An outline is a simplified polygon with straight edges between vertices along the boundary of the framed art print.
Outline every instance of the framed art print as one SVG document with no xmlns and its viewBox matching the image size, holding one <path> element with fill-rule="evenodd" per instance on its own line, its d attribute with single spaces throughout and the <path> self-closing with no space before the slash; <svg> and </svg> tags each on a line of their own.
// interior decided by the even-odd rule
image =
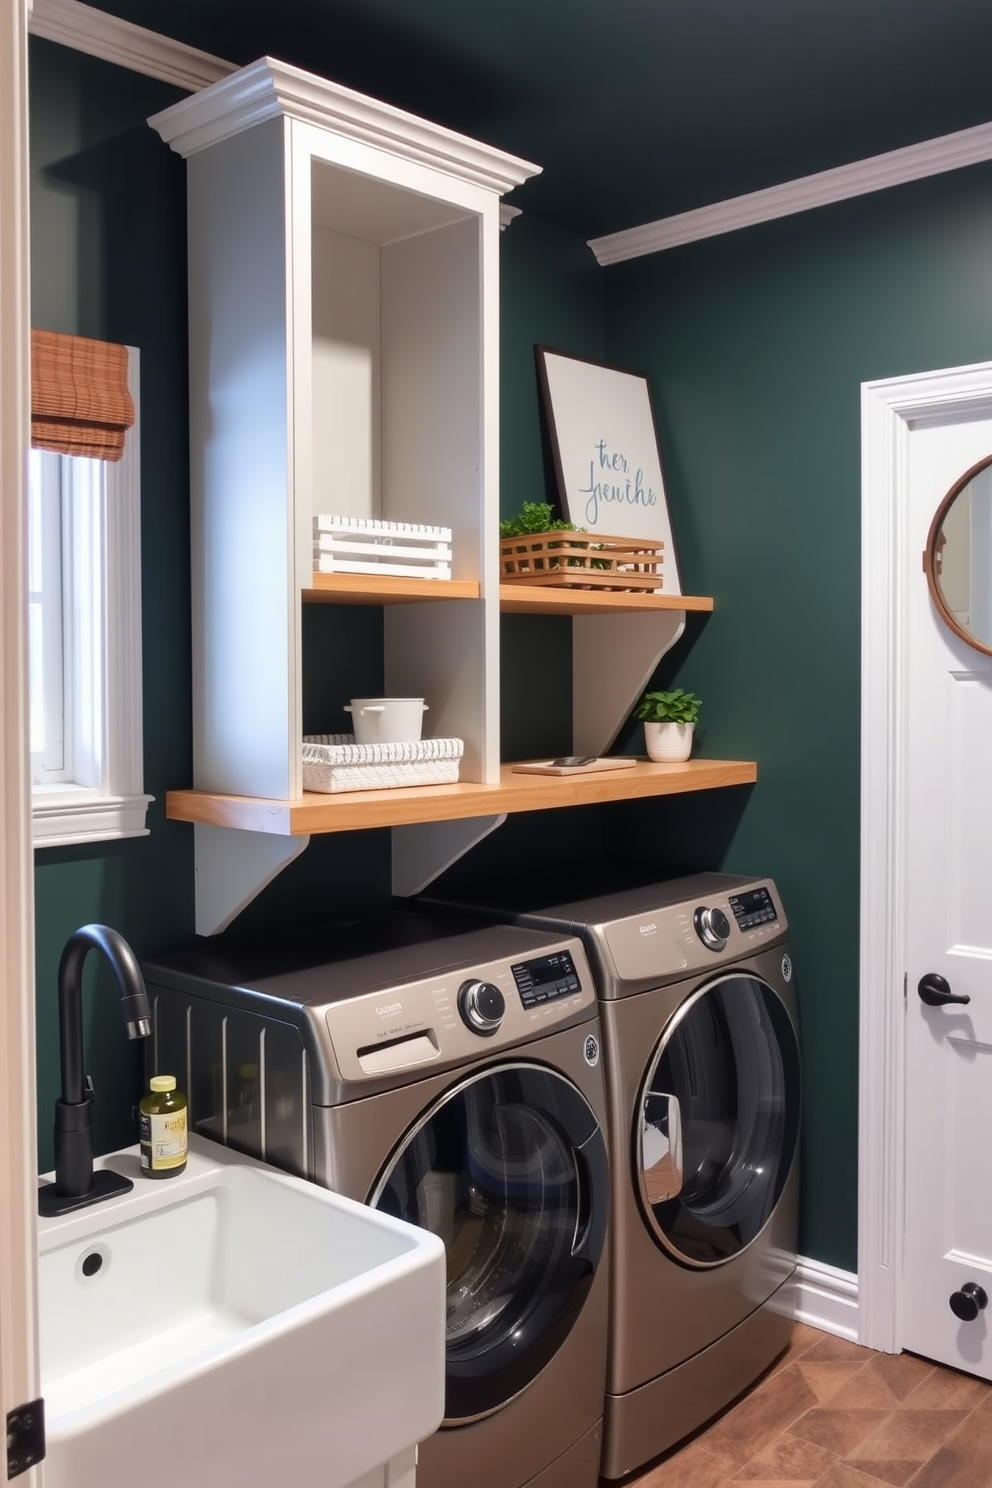
<svg viewBox="0 0 992 1488">
<path fill-rule="evenodd" d="M 556 476 L 561 516 L 589 533 L 664 541 L 665 592 L 682 593 L 670 521 L 653 409 L 647 375 L 539 345 L 535 347 L 539 382 Z"/>
</svg>

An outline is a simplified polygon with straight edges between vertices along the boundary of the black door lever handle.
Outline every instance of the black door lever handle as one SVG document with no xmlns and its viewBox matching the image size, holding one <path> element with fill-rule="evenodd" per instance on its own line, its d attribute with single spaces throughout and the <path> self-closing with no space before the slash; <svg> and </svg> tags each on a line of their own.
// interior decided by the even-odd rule
<svg viewBox="0 0 992 1488">
<path fill-rule="evenodd" d="M 941 975 L 937 973 L 926 973 L 920 980 L 918 986 L 918 993 L 921 1000 L 928 1006 L 940 1006 L 951 1003 L 962 1004 L 970 1004 L 970 996 L 952 993 L 948 981 Z"/>
</svg>

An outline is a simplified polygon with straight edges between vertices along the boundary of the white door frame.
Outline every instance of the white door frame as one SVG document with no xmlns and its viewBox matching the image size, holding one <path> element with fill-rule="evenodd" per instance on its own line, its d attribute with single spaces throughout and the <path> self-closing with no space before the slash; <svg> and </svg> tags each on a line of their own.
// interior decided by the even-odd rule
<svg viewBox="0 0 992 1488">
<path fill-rule="evenodd" d="M 907 551 L 909 445 L 912 425 L 992 416 L 992 362 L 862 385 L 862 678 L 859 1133 L 858 1277 L 861 1343 L 895 1353 L 901 1349 L 901 1296 L 905 1153 L 903 1137 L 905 1090 L 904 1002 L 905 994 L 905 778 L 908 743 L 905 713 L 908 659 L 905 642 L 909 581 L 918 569 L 913 554 Z M 924 583 L 921 553 L 918 582 Z"/>
<path fill-rule="evenodd" d="M 34 1025 L 33 917 L 34 913 L 29 779 L 24 515 L 29 424 L 30 359 L 28 254 L 27 51 L 28 0 L 0 0 L 0 326 L 0 609 L 0 1001 L 0 1409 L 4 1414 L 38 1397 L 36 1277 L 36 1215 L 37 1166 Z M 31 1469 L 18 1480 L 26 1485 L 41 1483 L 40 1469 Z"/>
</svg>

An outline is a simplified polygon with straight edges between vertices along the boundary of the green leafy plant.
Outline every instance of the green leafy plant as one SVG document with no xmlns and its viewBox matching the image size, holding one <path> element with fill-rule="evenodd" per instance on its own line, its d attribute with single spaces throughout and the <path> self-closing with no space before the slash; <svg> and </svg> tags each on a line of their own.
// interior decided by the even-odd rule
<svg viewBox="0 0 992 1488">
<path fill-rule="evenodd" d="M 578 530 L 573 523 L 559 519 L 552 519 L 552 507 L 549 503 L 524 502 L 519 511 L 511 517 L 500 522 L 499 535 L 503 538 L 543 533 L 547 531 L 568 530 L 573 531 Z"/>
<path fill-rule="evenodd" d="M 649 722 L 696 723 L 702 705 L 700 697 L 679 688 L 671 691 L 648 692 L 644 694 L 638 706 L 636 715 L 638 719 Z"/>
</svg>

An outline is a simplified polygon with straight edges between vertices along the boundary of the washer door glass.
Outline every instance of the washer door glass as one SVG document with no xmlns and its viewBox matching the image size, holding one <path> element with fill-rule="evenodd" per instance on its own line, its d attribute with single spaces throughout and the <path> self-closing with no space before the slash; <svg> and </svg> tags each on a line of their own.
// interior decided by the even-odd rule
<svg viewBox="0 0 992 1488">
<path fill-rule="evenodd" d="M 608 1187 L 606 1146 L 595 1115 L 578 1089 L 561 1075 L 538 1065 L 517 1064 L 490 1067 L 448 1091 L 405 1137 L 385 1168 L 369 1200 L 375 1207 L 431 1230 L 443 1239 L 447 1252 L 445 1422 L 456 1423 L 488 1414 L 518 1394 L 555 1354 L 575 1322 L 601 1259 L 607 1223 Z"/>
<path fill-rule="evenodd" d="M 655 1238 L 679 1260 L 695 1267 L 720 1265 L 753 1242 L 770 1218 L 789 1174 L 797 1143 L 800 1108 L 800 1068 L 797 1038 L 785 1005 L 765 981 L 750 975 L 727 975 L 698 990 L 681 1005 L 664 1031 L 646 1072 L 635 1133 L 635 1166 L 642 1206 Z"/>
</svg>

